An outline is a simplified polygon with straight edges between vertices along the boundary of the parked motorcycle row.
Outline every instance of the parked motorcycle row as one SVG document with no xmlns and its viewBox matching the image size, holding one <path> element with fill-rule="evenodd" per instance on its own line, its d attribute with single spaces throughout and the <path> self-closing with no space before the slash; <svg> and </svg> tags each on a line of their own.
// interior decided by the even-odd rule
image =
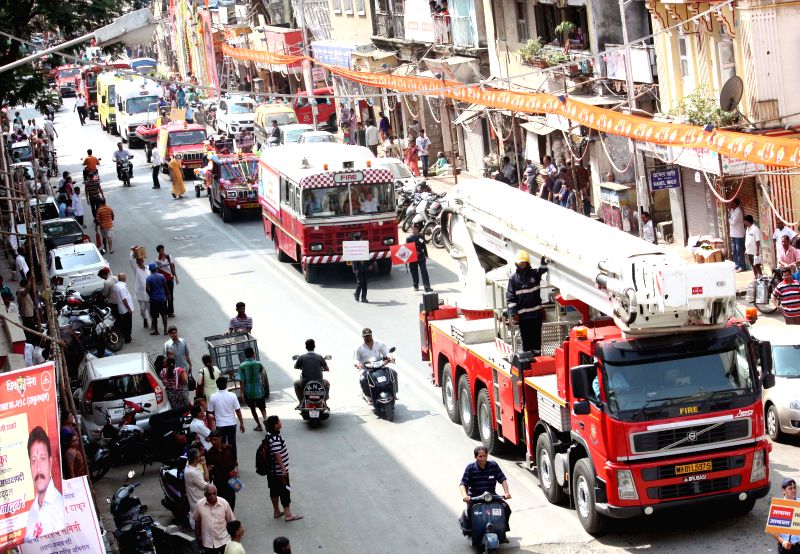
<svg viewBox="0 0 800 554">
<path fill-rule="evenodd" d="M 404 232 L 409 232 L 414 224 L 418 224 L 422 226 L 421 235 L 425 243 L 429 243 L 438 248 L 444 248 L 444 241 L 442 237 L 441 220 L 442 209 L 447 205 L 446 193 L 439 194 L 432 192 L 430 188 L 424 181 L 413 188 L 397 184 L 396 189 L 396 210 L 397 220 Z"/>
</svg>

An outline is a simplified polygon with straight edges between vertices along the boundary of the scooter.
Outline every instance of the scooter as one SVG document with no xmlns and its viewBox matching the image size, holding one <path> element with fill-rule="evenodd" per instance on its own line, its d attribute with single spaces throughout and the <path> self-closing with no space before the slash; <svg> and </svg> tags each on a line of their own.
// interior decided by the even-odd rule
<svg viewBox="0 0 800 554">
<path fill-rule="evenodd" d="M 188 523 L 188 514 L 189 508 L 184 479 L 184 473 L 187 463 L 187 458 L 183 456 L 178 459 L 177 465 L 168 465 L 162 466 L 160 470 L 159 481 L 164 496 L 161 501 L 161 504 L 172 513 L 175 519 L 180 523 Z"/>
<path fill-rule="evenodd" d="M 303 420 L 309 421 L 309 425 L 313 428 L 318 427 L 321 421 L 326 420 L 330 417 L 330 410 L 327 404 L 326 397 L 326 391 L 322 381 L 311 380 L 304 385 L 302 402 L 296 409 L 300 411 L 301 416 Z M 333 359 L 330 355 L 326 355 L 325 360 Z M 292 359 L 297 360 L 300 356 L 294 355 Z"/>
<path fill-rule="evenodd" d="M 132 470 L 128 472 L 126 481 L 111 498 L 106 499 L 113 517 L 116 528 L 114 535 L 118 543 L 120 554 L 155 554 L 152 531 L 153 518 L 145 514 L 147 509 L 133 493 L 140 483 L 131 484 L 130 481 L 136 473 Z"/>
<path fill-rule="evenodd" d="M 395 383 L 392 374 L 388 367 L 389 359 L 373 359 L 362 364 L 367 373 L 367 381 L 371 400 L 378 417 L 383 417 L 389 421 L 394 421 L 395 393 Z M 392 353 L 396 350 L 393 346 L 388 352 Z"/>
<path fill-rule="evenodd" d="M 117 160 L 116 164 L 120 179 L 125 187 L 131 187 L 132 165 L 130 161 L 126 162 L 121 160 Z M 127 160 L 132 160 L 134 155 L 129 155 Z"/>
<path fill-rule="evenodd" d="M 473 547 L 481 547 L 482 551 L 486 553 L 496 552 L 500 543 L 508 542 L 506 535 L 506 506 L 502 501 L 502 497 L 487 491 L 481 495 L 471 498 L 468 508 L 470 515 L 470 526 L 467 527 L 466 516 L 462 516 L 459 522 L 464 535 L 470 539 Z"/>
</svg>

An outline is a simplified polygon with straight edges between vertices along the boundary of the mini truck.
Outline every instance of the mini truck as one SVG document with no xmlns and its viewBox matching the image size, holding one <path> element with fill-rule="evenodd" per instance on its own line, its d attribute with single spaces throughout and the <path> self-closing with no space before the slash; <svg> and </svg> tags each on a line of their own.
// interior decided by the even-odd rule
<svg viewBox="0 0 800 554">
<path fill-rule="evenodd" d="M 231 222 L 237 213 L 250 213 L 257 214 L 261 211 L 258 199 L 258 154 L 240 153 L 234 154 L 209 154 L 209 161 L 206 167 L 195 172 L 204 179 L 212 212 L 220 212 L 224 222 Z"/>
<path fill-rule="evenodd" d="M 442 224 L 446 247 L 457 261 L 466 292 L 457 305 L 440 304 L 437 293 L 425 294 L 419 318 L 423 360 L 430 362 L 433 383 L 442 388 L 442 399 L 450 419 L 494 453 L 506 445 L 521 445 L 547 499 L 555 504 L 570 500 L 586 532 L 600 534 L 610 518 L 630 518 L 668 508 L 720 499 L 731 511 L 745 513 L 769 490 L 768 452 L 760 390 L 775 385 L 769 343 L 752 339 L 745 323 L 735 319 L 735 267 L 730 262 L 695 265 L 667 256 L 658 246 L 492 180 L 482 178 L 453 188 L 451 205 L 442 212 Z M 543 257 L 549 265 L 540 288 L 546 310 L 541 352 L 521 352 L 519 330 L 507 313 L 506 295 L 511 266 L 521 250 L 528 251 L 535 267 Z"/>
<path fill-rule="evenodd" d="M 134 75 L 126 75 L 118 81 L 116 88 L 116 121 L 117 131 L 123 142 L 131 142 L 138 139 L 136 135 L 136 130 L 139 126 L 148 123 L 148 107 L 158 102 L 161 89 L 157 82 Z"/>
</svg>

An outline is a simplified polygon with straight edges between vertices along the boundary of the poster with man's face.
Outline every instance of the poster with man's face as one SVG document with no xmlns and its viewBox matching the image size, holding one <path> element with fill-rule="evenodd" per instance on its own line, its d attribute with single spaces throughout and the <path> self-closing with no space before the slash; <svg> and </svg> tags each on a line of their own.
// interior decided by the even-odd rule
<svg viewBox="0 0 800 554">
<path fill-rule="evenodd" d="M 57 404 L 57 390 L 53 364 L 49 363 L 0 375 L 0 550 L 62 530 L 65 526 L 64 507 L 62 493 L 61 458 Z"/>
</svg>

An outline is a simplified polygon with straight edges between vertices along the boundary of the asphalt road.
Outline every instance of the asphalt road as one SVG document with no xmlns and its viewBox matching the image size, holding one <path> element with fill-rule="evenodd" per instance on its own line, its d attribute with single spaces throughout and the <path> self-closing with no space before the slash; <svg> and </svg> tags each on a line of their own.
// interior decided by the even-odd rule
<svg viewBox="0 0 800 554">
<path fill-rule="evenodd" d="M 169 178 L 161 175 L 162 190 L 152 190 L 150 172 L 142 149 L 135 149 L 133 187 L 121 188 L 110 160 L 118 138 L 102 132 L 96 120 L 81 128 L 69 98 L 56 118 L 60 167 L 80 176 L 80 161 L 89 147 L 102 159 L 100 177 L 110 205 L 115 211 L 115 253 L 107 255 L 114 272 L 127 271 L 129 247 L 144 244 L 152 257 L 161 242 L 176 261 L 181 282 L 176 288 L 175 323 L 188 342 L 196 368 L 205 349 L 202 337 L 223 332 L 238 300 L 245 301 L 273 387 L 267 413 L 281 416 L 291 457 L 293 510 L 305 519 L 289 523 L 273 519 L 264 478 L 255 475 L 254 455 L 261 438 L 247 412 L 246 433 L 239 438 L 240 468 L 245 488 L 237 498 L 236 514 L 248 527 L 243 543 L 248 552 L 271 552 L 271 538 L 283 534 L 291 539 L 294 552 L 471 552 L 458 530 L 457 519 L 463 506 L 457 488 L 464 466 L 471 461 L 474 442 L 449 421 L 441 405 L 440 390 L 430 386 L 428 366 L 420 361 L 417 317 L 420 294 L 412 291 L 410 276 L 402 269 L 395 269 L 390 276 L 371 279 L 368 305 L 353 302 L 353 276 L 346 270 L 326 272 L 318 285 L 307 285 L 295 266 L 279 263 L 258 219 L 240 220 L 225 225 L 218 214 L 212 214 L 206 198 L 195 199 L 193 192 L 178 201 L 171 198 Z M 768 551 L 775 545 L 763 532 L 768 500 L 760 500 L 751 514 L 735 519 L 718 510 L 698 510 L 617 522 L 608 534 L 595 540 L 584 532 L 571 509 L 547 503 L 519 451 L 499 460 L 510 481 L 513 508 L 511 542 L 503 552 L 605 552 L 612 551 L 689 552 Z M 397 347 L 400 393 L 395 422 L 380 421 L 362 400 L 351 359 L 365 325 L 373 329 L 376 339 Z M 316 338 L 318 353 L 333 355 L 330 372 L 332 417 L 319 428 L 311 430 L 294 411 L 292 354 L 302 353 L 305 338 Z M 774 494 L 782 476 L 799 474 L 800 460 L 796 444 L 776 444 L 770 457 Z M 156 466 L 137 477 L 143 482 L 137 492 L 157 520 L 168 524 L 170 516 L 161 506 Z M 429 265 L 434 288 L 445 296 L 459 290 L 445 252 L 436 251 Z M 95 485 L 102 519 L 109 530 L 114 527 L 103 498 L 112 495 L 130 467 L 119 467 Z M 164 341 L 143 331 L 138 313 L 134 318 L 134 344 L 126 345 L 123 352 L 140 351 L 156 354 Z"/>
</svg>

